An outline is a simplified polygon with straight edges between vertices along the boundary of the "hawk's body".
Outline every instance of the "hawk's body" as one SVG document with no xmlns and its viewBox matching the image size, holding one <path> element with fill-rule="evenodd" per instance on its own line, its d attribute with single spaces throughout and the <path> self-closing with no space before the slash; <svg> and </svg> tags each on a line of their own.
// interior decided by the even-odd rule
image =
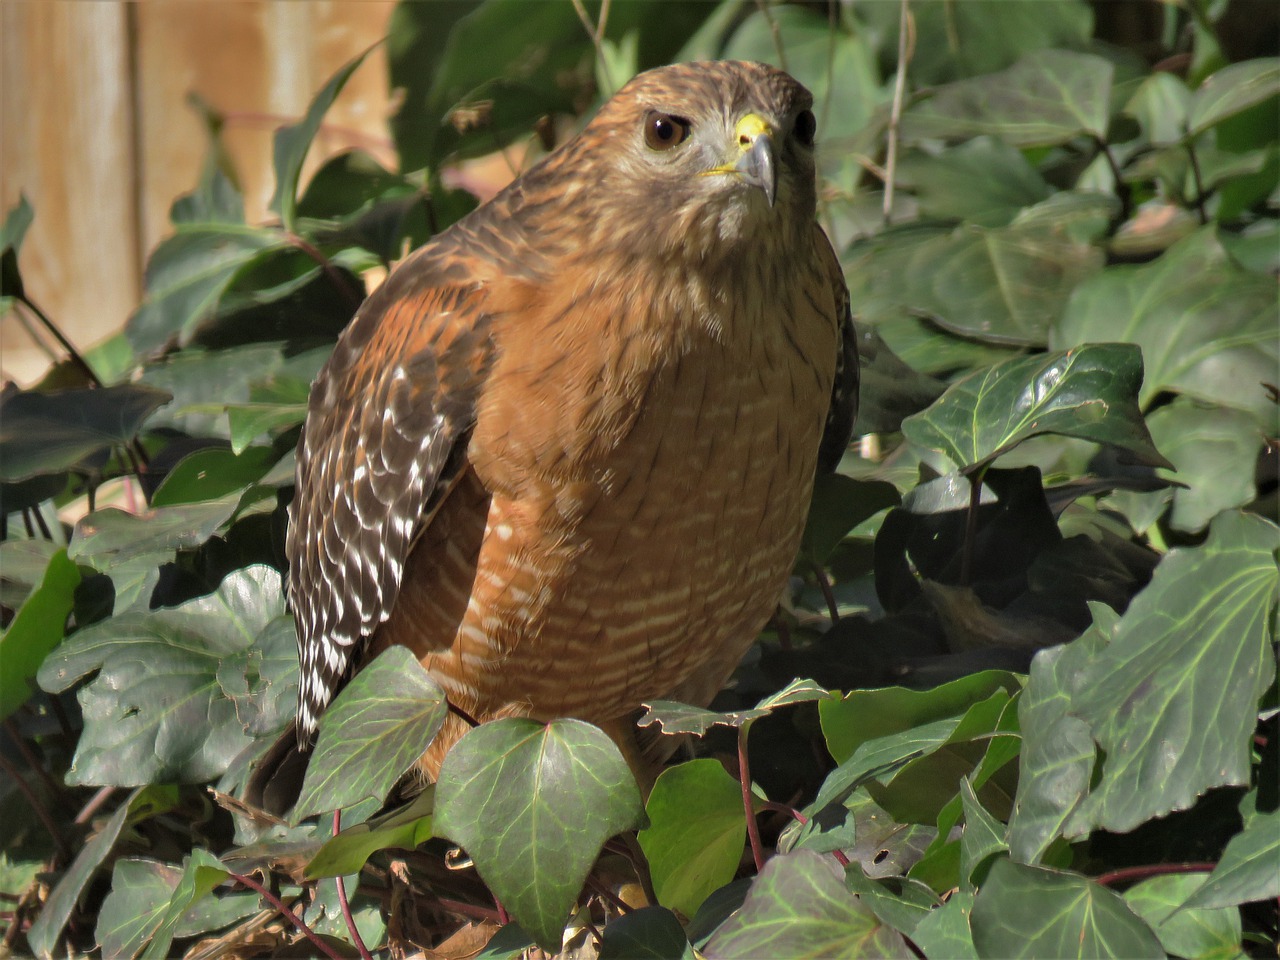
<svg viewBox="0 0 1280 960">
<path fill-rule="evenodd" d="M 811 103 L 806 91 L 780 71 L 756 64 L 691 64 L 642 74 L 606 105 L 585 131 L 486 205 L 418 250 L 364 305 L 314 385 L 299 460 L 289 542 L 291 599 L 299 629 L 303 683 L 297 728 L 305 744 L 323 708 L 354 666 L 394 643 L 412 648 L 458 708 L 481 720 L 502 716 L 580 717 L 618 732 L 644 699 L 708 703 L 775 608 L 796 555 L 822 447 L 828 461 L 847 443 L 857 376 L 844 282 L 831 248 L 815 222 L 813 155 L 796 119 Z M 776 201 L 722 163 L 759 159 L 746 132 L 761 117 L 777 157 Z M 644 127 L 655 115 L 690 123 L 686 143 L 646 147 Z M 420 764 L 429 777 L 465 727 L 453 715 Z"/>
</svg>

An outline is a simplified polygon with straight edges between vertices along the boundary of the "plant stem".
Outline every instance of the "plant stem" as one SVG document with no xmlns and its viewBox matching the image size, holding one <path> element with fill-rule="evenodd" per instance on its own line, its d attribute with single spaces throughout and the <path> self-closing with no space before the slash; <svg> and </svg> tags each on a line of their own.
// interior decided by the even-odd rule
<svg viewBox="0 0 1280 960">
<path fill-rule="evenodd" d="M 981 491 L 987 467 L 985 464 L 969 476 L 970 494 L 966 517 L 966 522 L 960 578 L 960 586 L 968 586 L 971 582 L 973 561 L 978 524 L 978 515 L 981 503 Z"/>
<path fill-rule="evenodd" d="M 901 0 L 899 30 L 898 59 L 887 139 L 882 218 L 885 227 L 890 224 L 895 190 L 894 186 L 901 116 L 905 97 L 905 84 L 907 68 L 914 52 L 913 21 L 910 12 L 908 0 Z"/>
<path fill-rule="evenodd" d="M 341 912 L 352 940 L 363 960 L 372 960 L 372 956 L 362 938 L 355 923 L 348 899 L 343 876 L 337 876 L 335 880 Z M 341 830 L 341 810 L 336 808 L 333 813 L 333 836 L 337 836 Z"/>
<path fill-rule="evenodd" d="M 751 781 L 747 748 L 747 730 L 750 724 L 744 723 L 738 730 L 737 747 L 738 751 L 739 773 L 748 836 L 757 873 L 763 868 L 764 862 L 763 849 L 752 800 Z"/>
<path fill-rule="evenodd" d="M 833 626 L 839 623 L 838 605 L 834 594 L 830 580 L 827 576 L 825 571 L 819 564 L 815 563 L 814 568 L 816 579 L 828 609 L 829 617 Z"/>
<path fill-rule="evenodd" d="M 1206 194 L 1199 162 L 1193 145 L 1190 141 L 1185 145 L 1193 178 L 1196 194 L 1194 203 L 1200 224 L 1204 225 L 1209 222 L 1207 213 L 1205 209 L 1205 200 Z"/>
<path fill-rule="evenodd" d="M 228 871 L 229 878 L 255 891 L 311 941 L 319 951 L 332 960 L 343 960 L 342 956 L 326 943 L 299 917 L 277 897 L 262 885 L 247 876 Z"/>
<path fill-rule="evenodd" d="M 6 773 L 26 799 L 31 808 L 49 833 L 60 856 L 66 858 L 69 854 L 69 850 L 56 825 L 45 806 L 39 799 L 29 785 L 9 759 L 0 752 L 0 770 Z"/>
<path fill-rule="evenodd" d="M 74 823 L 78 825 L 87 824 L 102 806 L 115 792 L 117 788 L 110 786 L 103 786 L 95 794 L 74 818 Z"/>
<path fill-rule="evenodd" d="M 96 387 L 102 387 L 103 383 L 84 358 L 69 340 L 52 321 L 36 304 L 23 294 L 16 298 L 41 324 L 66 352 L 73 364 L 80 368 L 92 385 Z"/>
<path fill-rule="evenodd" d="M 1128 219 L 1132 212 L 1132 196 L 1130 186 L 1123 181 L 1120 168 L 1106 141 L 1100 137 L 1094 136 L 1094 141 L 1109 166 L 1115 182 L 1115 192 L 1122 205 L 1120 220 L 1123 222 Z"/>
<path fill-rule="evenodd" d="M 364 299 L 364 292 L 355 290 L 339 272 L 330 259 L 321 251 L 304 238 L 291 232 L 286 232 L 287 242 L 316 262 L 333 285 L 353 309 L 358 308 Z"/>
<path fill-rule="evenodd" d="M 1218 864 L 1214 862 L 1190 862 L 1175 864 L 1156 864 L 1123 868 L 1100 875 L 1094 879 L 1103 886 L 1110 886 L 1137 881 L 1160 875 L 1175 874 L 1208 873 L 1215 869 Z"/>
</svg>

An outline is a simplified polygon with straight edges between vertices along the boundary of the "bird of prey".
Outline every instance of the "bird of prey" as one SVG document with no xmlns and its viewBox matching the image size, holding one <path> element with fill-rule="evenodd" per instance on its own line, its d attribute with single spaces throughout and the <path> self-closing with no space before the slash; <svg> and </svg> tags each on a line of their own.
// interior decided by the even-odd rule
<svg viewBox="0 0 1280 960">
<path fill-rule="evenodd" d="M 356 669 L 393 644 L 411 649 L 459 711 L 481 722 L 499 717 L 580 718 L 605 728 L 635 763 L 634 717 L 642 701 L 659 698 L 706 705 L 775 610 L 796 557 L 817 470 L 832 470 L 849 442 L 856 410 L 859 367 L 847 291 L 833 248 L 816 222 L 815 123 L 810 92 L 786 73 L 756 62 L 698 62 L 653 69 L 627 83 L 580 132 L 488 202 L 416 250 L 363 304 L 312 387 L 301 441 L 287 543 L 289 596 L 300 648 L 300 697 L 294 726 L 261 763 L 250 798 L 274 807 L 265 785 L 281 768 L 305 761 L 322 712 Z M 428 779 L 468 725 L 453 712 L 417 766 Z"/>
</svg>

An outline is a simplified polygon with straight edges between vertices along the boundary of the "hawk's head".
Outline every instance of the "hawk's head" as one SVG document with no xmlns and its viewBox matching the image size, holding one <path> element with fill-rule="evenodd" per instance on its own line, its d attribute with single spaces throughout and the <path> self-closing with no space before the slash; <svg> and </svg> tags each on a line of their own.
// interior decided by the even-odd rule
<svg viewBox="0 0 1280 960">
<path fill-rule="evenodd" d="M 685 249 L 730 252 L 740 241 L 776 243 L 793 231 L 811 231 L 816 203 L 814 144 L 816 125 L 809 91 L 785 72 L 764 64 L 734 61 L 682 63 L 641 73 L 622 88 L 563 152 L 589 169 L 592 179 L 577 191 L 581 204 L 612 223 L 629 222 L 658 248 L 680 243 Z"/>
</svg>

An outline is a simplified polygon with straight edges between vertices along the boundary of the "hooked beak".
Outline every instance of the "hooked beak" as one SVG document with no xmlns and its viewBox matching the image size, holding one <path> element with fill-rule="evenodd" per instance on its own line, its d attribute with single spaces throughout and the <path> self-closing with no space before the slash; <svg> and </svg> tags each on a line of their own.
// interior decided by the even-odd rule
<svg viewBox="0 0 1280 960">
<path fill-rule="evenodd" d="M 718 166 L 705 171 L 702 175 L 734 174 L 750 185 L 757 187 L 764 193 L 768 205 L 773 208 L 776 197 L 778 176 L 773 127 L 757 114 L 747 114 L 737 124 L 735 130 L 740 156 L 736 163 Z"/>
<path fill-rule="evenodd" d="M 777 171 L 775 147 L 771 128 L 753 114 L 739 122 L 739 143 L 745 151 L 733 169 L 744 181 L 761 189 L 770 207 L 774 206 L 777 187 Z M 756 128 L 748 132 L 743 131 L 748 126 Z"/>
</svg>

